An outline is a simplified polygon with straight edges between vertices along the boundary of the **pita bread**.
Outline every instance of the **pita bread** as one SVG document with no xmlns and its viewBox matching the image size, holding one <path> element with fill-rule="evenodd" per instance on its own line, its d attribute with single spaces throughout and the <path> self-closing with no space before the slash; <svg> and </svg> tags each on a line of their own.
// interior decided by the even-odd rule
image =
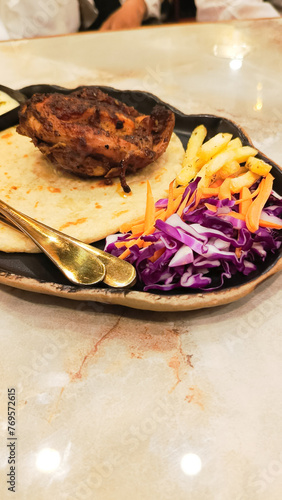
<svg viewBox="0 0 282 500">
<path fill-rule="evenodd" d="M 119 230 L 120 225 L 144 215 L 146 199 L 146 180 L 150 181 L 155 200 L 162 198 L 167 194 L 168 185 L 175 177 L 181 168 L 184 150 L 179 138 L 173 134 L 166 152 L 155 162 L 127 177 L 127 181 L 132 190 L 131 194 L 125 194 L 122 189 L 118 178 L 113 179 L 113 185 L 105 185 L 104 180 L 98 178 L 82 179 L 72 174 L 54 167 L 31 142 L 29 138 L 19 135 L 14 127 L 0 132 L 0 198 L 14 208 L 35 219 L 87 243 L 95 242 Z M 35 252 L 39 251 L 32 241 L 18 231 L 0 222 L 0 250 L 6 252 Z"/>
</svg>

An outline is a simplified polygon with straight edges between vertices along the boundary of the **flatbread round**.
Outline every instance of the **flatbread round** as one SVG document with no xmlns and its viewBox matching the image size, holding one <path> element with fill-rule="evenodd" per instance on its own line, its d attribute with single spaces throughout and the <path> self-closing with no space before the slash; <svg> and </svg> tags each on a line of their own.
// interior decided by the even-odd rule
<svg viewBox="0 0 282 500">
<path fill-rule="evenodd" d="M 168 147 L 164 154 L 155 162 L 131 175 L 126 176 L 127 182 L 131 188 L 131 194 L 125 194 L 122 189 L 118 178 L 113 179 L 113 185 L 105 185 L 104 179 L 95 178 L 87 179 L 82 179 L 65 171 L 54 167 L 31 142 L 29 138 L 17 134 L 15 126 L 0 133 L 0 198 L 14 208 L 45 224 L 87 243 L 94 242 L 104 238 L 108 235 L 117 232 L 121 225 L 144 215 L 146 199 L 146 181 L 149 180 L 155 200 L 162 198 L 167 194 L 168 185 L 175 177 L 181 168 L 184 150 L 179 138 L 173 133 Z M 31 240 L 16 230 L 0 222 L 0 250 L 7 252 L 38 252 L 39 250 Z"/>
</svg>

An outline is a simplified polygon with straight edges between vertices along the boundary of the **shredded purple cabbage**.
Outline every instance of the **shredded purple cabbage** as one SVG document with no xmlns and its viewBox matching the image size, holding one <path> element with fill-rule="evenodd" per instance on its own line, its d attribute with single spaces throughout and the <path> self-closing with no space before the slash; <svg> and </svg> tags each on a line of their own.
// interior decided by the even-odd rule
<svg viewBox="0 0 282 500">
<path fill-rule="evenodd" d="M 141 237 L 151 244 L 140 249 L 136 244 L 130 247 L 130 254 L 126 259 L 135 266 L 139 280 L 143 287 L 144 291 L 155 290 L 170 291 L 177 288 L 188 288 L 211 291 L 221 288 L 225 282 L 238 272 L 246 276 L 256 272 L 258 264 L 266 259 L 268 253 L 275 253 L 282 245 L 282 231 L 274 230 L 260 227 L 254 234 L 247 229 L 245 222 L 230 215 L 230 210 L 237 211 L 236 201 L 228 200 L 222 200 L 212 197 L 199 205 L 195 210 L 189 211 L 189 206 L 184 209 L 182 220 L 176 213 L 169 217 L 165 222 L 160 219 L 156 221 L 156 229 L 153 234 Z M 262 213 L 262 218 L 282 225 L 282 201 L 279 197 L 272 193 Z M 131 233 L 111 235 L 106 240 L 105 251 L 117 256 L 121 255 L 127 246 L 116 248 L 115 241 L 124 242 L 131 238 Z M 195 191 L 198 181 L 196 180 L 187 187 L 182 197 L 183 201 L 190 190 L 190 195 Z M 163 198 L 156 203 L 156 208 L 166 208 L 168 200 Z M 206 202 L 215 206 L 217 211 L 208 210 L 204 204 Z M 151 260 L 157 250 L 162 252 L 155 262 Z M 194 207 L 192 201 L 190 208 Z"/>
</svg>

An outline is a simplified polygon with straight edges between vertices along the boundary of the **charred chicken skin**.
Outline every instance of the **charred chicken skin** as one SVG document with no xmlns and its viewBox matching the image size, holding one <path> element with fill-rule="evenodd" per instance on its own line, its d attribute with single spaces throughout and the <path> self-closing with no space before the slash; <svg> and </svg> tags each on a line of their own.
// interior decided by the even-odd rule
<svg viewBox="0 0 282 500">
<path fill-rule="evenodd" d="M 36 94 L 23 105 L 19 114 L 19 125 L 16 130 L 21 134 L 30 137 L 35 145 L 53 163 L 75 174 L 86 177 L 103 176 L 108 184 L 112 177 L 120 177 L 121 183 L 125 191 L 131 190 L 126 183 L 125 172 L 134 172 L 154 161 L 163 154 L 167 147 L 174 128 L 175 120 L 174 114 L 163 106 L 157 105 L 153 108 L 151 115 L 145 115 L 102 92 L 98 87 L 90 86 L 75 91 L 66 96 L 60 93 L 44 94 Z"/>
</svg>

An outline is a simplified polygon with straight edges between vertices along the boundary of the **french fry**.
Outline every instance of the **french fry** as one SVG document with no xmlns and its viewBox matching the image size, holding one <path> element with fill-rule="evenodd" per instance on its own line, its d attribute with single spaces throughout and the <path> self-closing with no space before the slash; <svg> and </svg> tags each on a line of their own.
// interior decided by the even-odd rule
<svg viewBox="0 0 282 500">
<path fill-rule="evenodd" d="M 183 166 L 184 166 L 192 160 L 196 158 L 198 154 L 199 149 L 202 145 L 205 138 L 207 134 L 207 130 L 205 126 L 204 125 L 200 125 L 194 129 L 189 139 L 186 151 L 183 162 Z"/>
<path fill-rule="evenodd" d="M 235 149 L 236 148 L 241 147 L 243 146 L 241 141 L 240 138 L 237 138 L 233 139 L 228 143 L 226 148 L 227 150 L 231 149 Z"/>
<path fill-rule="evenodd" d="M 209 187 L 213 179 L 211 177 L 207 176 L 206 172 L 208 164 L 207 164 L 203 166 L 199 172 L 198 171 L 197 177 L 200 177 L 200 182 L 199 180 L 198 187 L 200 188 L 205 187 Z"/>
<path fill-rule="evenodd" d="M 223 151 L 210 160 L 208 166 L 206 170 L 206 175 L 210 177 L 218 172 L 218 170 L 224 166 L 225 164 L 235 160 L 239 163 L 246 162 L 249 157 L 257 155 L 257 150 L 249 146 L 245 146 L 237 148 Z"/>
<path fill-rule="evenodd" d="M 257 158 L 251 157 L 250 156 L 246 162 L 246 168 L 247 168 L 252 172 L 264 177 L 269 173 L 272 167 L 268 164 L 262 160 Z"/>
<path fill-rule="evenodd" d="M 243 166 L 240 166 L 240 167 L 237 172 L 231 175 L 230 177 L 235 178 L 241 175 L 246 173 L 247 172 L 249 171 Z"/>
<path fill-rule="evenodd" d="M 193 180 L 196 176 L 199 168 L 200 168 L 197 164 L 197 159 L 195 159 L 190 161 L 187 165 L 183 167 L 179 173 L 176 178 L 176 184 L 181 185 L 186 185 Z"/>
<path fill-rule="evenodd" d="M 235 152 L 234 156 L 234 159 L 240 163 L 243 163 L 247 161 L 250 156 L 255 156 L 258 152 L 256 149 L 249 146 L 244 146 L 231 150 Z"/>
<path fill-rule="evenodd" d="M 217 176 L 222 179 L 226 179 L 228 177 L 237 173 L 240 169 L 241 168 L 239 163 L 235 160 L 232 160 L 224 165 L 217 173 Z"/>
<path fill-rule="evenodd" d="M 177 184 L 182 185 L 187 185 L 190 181 L 196 177 L 197 173 L 200 169 L 203 164 L 203 161 L 198 161 L 197 154 L 206 136 L 207 131 L 203 124 L 194 129 L 192 133 L 188 142 L 187 148 L 184 156 L 182 164 L 182 168 L 178 175 L 176 179 Z"/>
<path fill-rule="evenodd" d="M 254 158 L 257 153 L 256 149 L 250 146 L 243 146 L 239 137 L 232 139 L 232 135 L 227 133 L 219 133 L 204 143 L 207 131 L 203 125 L 200 125 L 192 132 L 183 161 L 183 167 L 176 179 L 176 185 L 180 185 L 184 186 L 197 177 L 200 177 L 198 188 L 209 188 L 210 185 L 218 180 L 224 181 L 220 193 L 222 197 L 229 193 L 239 193 L 243 187 L 250 188 L 260 176 L 266 176 L 269 172 L 270 166 L 261 160 Z"/>
<path fill-rule="evenodd" d="M 231 140 L 232 138 L 232 134 L 224 133 L 219 133 L 203 144 L 199 150 L 198 154 L 199 158 L 206 162 L 222 151 L 224 150 L 224 149 Z"/>
<path fill-rule="evenodd" d="M 211 177 L 219 171 L 225 164 L 229 163 L 235 159 L 236 151 L 238 150 L 234 150 L 232 149 L 228 151 L 226 151 L 226 150 L 218 154 L 214 157 L 205 165 L 206 169 L 206 176 Z"/>
<path fill-rule="evenodd" d="M 250 171 L 247 171 L 247 172 L 235 178 L 231 179 L 230 185 L 230 189 L 232 193 L 240 193 L 240 192 L 244 186 L 245 187 L 250 188 L 260 177 L 260 175 L 258 175 Z"/>
</svg>

